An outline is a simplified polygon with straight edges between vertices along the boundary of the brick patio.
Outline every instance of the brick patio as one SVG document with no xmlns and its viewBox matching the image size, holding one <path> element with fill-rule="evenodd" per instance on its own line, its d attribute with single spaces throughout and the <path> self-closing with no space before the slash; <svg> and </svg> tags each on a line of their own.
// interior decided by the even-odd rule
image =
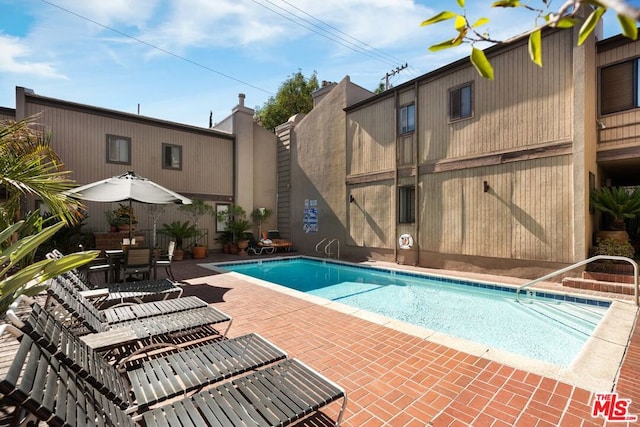
<svg viewBox="0 0 640 427">
<path fill-rule="evenodd" d="M 196 264 L 214 262 L 231 259 L 221 255 L 210 255 L 206 260 L 189 260 L 173 263 L 177 278 L 186 280 L 185 295 L 198 295 L 235 318 L 229 335 L 234 336 L 256 331 L 287 351 L 289 355 L 300 359 L 347 389 L 349 400 L 343 425 L 350 426 L 559 426 L 610 426 L 601 418 L 591 418 L 592 392 L 559 381 L 507 366 L 440 345 L 355 317 L 224 274 L 216 275 Z M 640 415 L 640 335 L 636 324 L 615 388 L 621 398 L 633 399 L 628 413 Z M 337 415 L 338 405 L 334 404 L 315 416 L 298 424 L 302 426 L 329 426 Z"/>
</svg>

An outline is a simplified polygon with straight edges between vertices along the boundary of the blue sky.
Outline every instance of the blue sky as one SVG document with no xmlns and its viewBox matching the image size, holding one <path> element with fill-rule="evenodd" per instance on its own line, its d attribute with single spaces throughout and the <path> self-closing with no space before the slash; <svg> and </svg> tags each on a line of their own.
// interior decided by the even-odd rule
<svg viewBox="0 0 640 427">
<path fill-rule="evenodd" d="M 452 37 L 451 23 L 443 23 L 428 27 L 420 27 L 421 22 L 442 10 L 459 11 L 455 0 L 438 1 L 388 0 L 87 0 L 0 0 L 0 106 L 15 108 L 15 86 L 29 87 L 40 95 L 132 113 L 139 111 L 141 115 L 206 127 L 212 110 L 214 122 L 222 120 L 238 102 L 238 93 L 245 93 L 247 107 L 261 106 L 276 93 L 281 83 L 298 70 L 308 77 L 315 71 L 319 80 L 340 81 L 348 74 L 353 82 L 373 91 L 388 72 L 405 63 L 410 66 L 390 80 L 395 86 L 468 54 L 468 47 L 431 54 L 427 47 Z M 468 0 L 467 13 L 474 20 L 484 15 L 490 19 L 488 29 L 492 37 L 503 39 L 520 33 L 534 25 L 534 15 L 489 8 L 493 0 Z M 613 13 L 606 13 L 604 33 L 606 37 L 620 33 Z"/>
</svg>

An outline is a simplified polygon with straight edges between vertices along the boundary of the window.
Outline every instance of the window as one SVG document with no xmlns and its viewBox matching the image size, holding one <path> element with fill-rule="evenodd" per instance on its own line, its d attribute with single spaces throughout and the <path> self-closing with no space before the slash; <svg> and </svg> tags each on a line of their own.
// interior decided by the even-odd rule
<svg viewBox="0 0 640 427">
<path fill-rule="evenodd" d="M 639 59 L 632 60 L 602 68 L 600 74 L 600 110 L 601 114 L 607 114 L 626 110 L 639 107 L 639 102 L 638 65 Z"/>
<path fill-rule="evenodd" d="M 113 135 L 107 135 L 107 162 L 110 163 L 131 164 L 131 138 Z"/>
<path fill-rule="evenodd" d="M 467 118 L 472 116 L 472 84 L 469 83 L 462 86 L 449 90 L 449 119 L 452 121 Z"/>
<path fill-rule="evenodd" d="M 403 186 L 399 187 L 398 198 L 398 217 L 399 223 L 415 223 L 415 186 Z"/>
<path fill-rule="evenodd" d="M 415 104 L 412 104 L 401 107 L 399 111 L 399 133 L 403 134 L 415 131 Z"/>
<path fill-rule="evenodd" d="M 180 146 L 168 144 L 162 144 L 162 153 L 163 160 L 162 167 L 165 169 L 173 169 L 182 170 L 182 147 Z"/>
</svg>

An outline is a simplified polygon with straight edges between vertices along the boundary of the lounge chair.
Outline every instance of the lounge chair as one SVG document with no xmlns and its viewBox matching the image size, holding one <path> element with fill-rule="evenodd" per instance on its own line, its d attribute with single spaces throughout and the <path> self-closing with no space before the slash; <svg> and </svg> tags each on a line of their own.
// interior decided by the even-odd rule
<svg viewBox="0 0 640 427">
<path fill-rule="evenodd" d="M 199 337 L 209 338 L 219 334 L 225 338 L 233 320 L 224 313 L 210 306 L 189 309 L 177 312 L 110 324 L 101 312 L 91 304 L 87 304 L 74 298 L 64 298 L 56 301 L 65 311 L 58 314 L 67 318 L 67 324 L 76 335 L 83 335 L 82 340 L 93 348 L 99 351 L 115 350 L 119 358 L 127 355 L 133 348 L 137 348 L 142 340 L 150 340 L 168 342 L 174 340 L 174 334 L 186 335 L 195 334 Z M 53 280 L 49 288 L 53 288 L 50 295 L 54 300 L 59 293 L 65 293 L 54 287 L 59 285 Z M 210 326 L 228 322 L 226 330 L 221 334 Z"/>
<path fill-rule="evenodd" d="M 23 335 L 8 372 L 0 381 L 0 401 L 3 405 L 15 407 L 15 424 L 30 416 L 33 425 L 37 424 L 33 419 L 44 421 L 52 425 L 99 425 L 136 426 L 135 421 L 143 419 L 146 426 L 167 425 L 219 426 L 236 425 L 288 425 L 314 412 L 328 404 L 342 399 L 342 405 L 336 424 L 340 424 L 347 400 L 346 391 L 294 358 L 286 360 L 212 388 L 166 404 L 133 417 L 122 409 L 113 396 L 108 383 L 98 389 L 65 364 L 61 362 L 46 349 L 27 335 Z M 1 325 L 0 334 L 5 334 L 11 325 Z"/>
<path fill-rule="evenodd" d="M 145 302 L 176 298 L 180 297 L 183 293 L 183 289 L 172 281 L 168 279 L 154 280 L 120 283 L 108 283 L 98 288 L 94 288 L 83 273 L 77 270 L 71 270 L 62 276 L 66 278 L 86 297 L 94 300 L 94 304 L 104 307 L 119 303 L 132 302 Z M 54 250 L 46 256 L 52 259 L 63 256 L 59 251 Z"/>
<path fill-rule="evenodd" d="M 168 300 L 154 301 L 143 303 L 125 303 L 105 308 L 96 307 L 100 315 L 108 325 L 112 325 L 121 322 L 189 310 L 208 306 L 208 304 L 200 298 L 193 296 Z M 81 292 L 77 292 L 73 286 L 68 283 L 67 279 L 59 276 L 51 280 L 47 291 L 49 295 L 65 308 L 70 305 L 72 300 L 86 306 L 93 306 L 92 301 L 84 297 Z"/>
<path fill-rule="evenodd" d="M 276 250 L 276 248 L 267 244 L 259 244 L 255 239 L 252 233 L 247 233 L 248 237 L 249 245 L 247 249 L 247 254 L 252 255 L 273 254 Z"/>
<path fill-rule="evenodd" d="M 110 397 L 124 410 L 137 412 L 150 406 L 168 399 L 273 363 L 286 358 L 286 353 L 257 334 L 250 334 L 186 349 L 168 354 L 155 354 L 152 359 L 142 359 L 137 357 L 132 361 L 126 359 L 120 362 L 117 367 L 109 363 L 96 352 L 76 337 L 52 315 L 36 304 L 21 330 L 88 381 L 92 385 Z M 128 384 L 123 379 L 122 373 L 126 373 Z M 175 346 L 169 346 L 173 351 Z"/>
<path fill-rule="evenodd" d="M 269 230 L 267 234 L 267 238 L 272 241 L 271 246 L 278 248 L 276 249 L 281 249 L 285 251 L 290 251 L 293 244 L 291 241 L 282 238 L 280 234 L 279 230 Z"/>
</svg>

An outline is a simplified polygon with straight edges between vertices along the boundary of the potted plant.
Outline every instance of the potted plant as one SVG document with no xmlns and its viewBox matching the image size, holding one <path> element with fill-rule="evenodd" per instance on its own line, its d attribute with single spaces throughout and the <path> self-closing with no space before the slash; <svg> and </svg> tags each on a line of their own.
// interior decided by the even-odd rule
<svg viewBox="0 0 640 427">
<path fill-rule="evenodd" d="M 613 238 L 624 241 L 628 241 L 629 237 L 626 231 L 625 221 L 629 219 L 635 219 L 640 213 L 640 190 L 636 189 L 631 192 L 622 187 L 603 187 L 601 188 L 592 190 L 590 194 L 593 207 L 603 213 L 606 217 L 608 221 L 607 230 L 598 234 L 598 238 Z"/>
<path fill-rule="evenodd" d="M 244 255 L 247 253 L 243 250 L 248 247 L 248 242 L 246 234 L 252 229 L 252 223 L 246 219 L 246 211 L 242 207 L 235 205 L 229 205 L 226 211 L 222 212 L 219 217 L 218 220 L 225 223 L 225 230 L 229 232 L 231 236 L 231 240 L 232 244 L 231 253 L 236 253 L 239 249 L 240 255 Z"/>
<path fill-rule="evenodd" d="M 182 222 L 178 221 L 175 221 L 169 224 L 163 224 L 159 233 L 169 236 L 171 238 L 175 239 L 176 245 L 173 259 L 177 261 L 182 260 L 184 256 L 183 244 L 183 240 L 189 238 L 196 237 L 198 234 L 197 230 L 194 224 L 190 224 L 189 221 Z"/>
<path fill-rule="evenodd" d="M 199 242 L 203 235 L 198 226 L 198 222 L 201 217 L 205 215 L 213 215 L 214 211 L 213 207 L 205 203 L 205 201 L 201 199 L 193 199 L 191 204 L 185 205 L 181 205 L 178 209 L 187 213 L 199 234 L 193 236 L 198 238 L 191 249 L 192 257 L 195 259 L 200 259 L 205 257 L 207 248 Z"/>
<path fill-rule="evenodd" d="M 255 225 L 258 225 L 259 238 L 263 238 L 262 231 L 262 226 L 263 222 L 267 220 L 272 214 L 272 210 L 265 208 L 256 208 L 251 214 L 251 218 Z"/>
<path fill-rule="evenodd" d="M 116 221 L 118 226 L 118 231 L 129 231 L 130 227 L 133 231 L 138 222 L 137 217 L 132 206 L 121 203 L 113 212 Z"/>
<path fill-rule="evenodd" d="M 114 211 L 105 211 L 104 214 L 105 214 L 105 218 L 109 226 L 109 231 L 112 232 L 117 232 L 118 230 L 118 224 L 119 222 L 115 215 Z"/>
</svg>

